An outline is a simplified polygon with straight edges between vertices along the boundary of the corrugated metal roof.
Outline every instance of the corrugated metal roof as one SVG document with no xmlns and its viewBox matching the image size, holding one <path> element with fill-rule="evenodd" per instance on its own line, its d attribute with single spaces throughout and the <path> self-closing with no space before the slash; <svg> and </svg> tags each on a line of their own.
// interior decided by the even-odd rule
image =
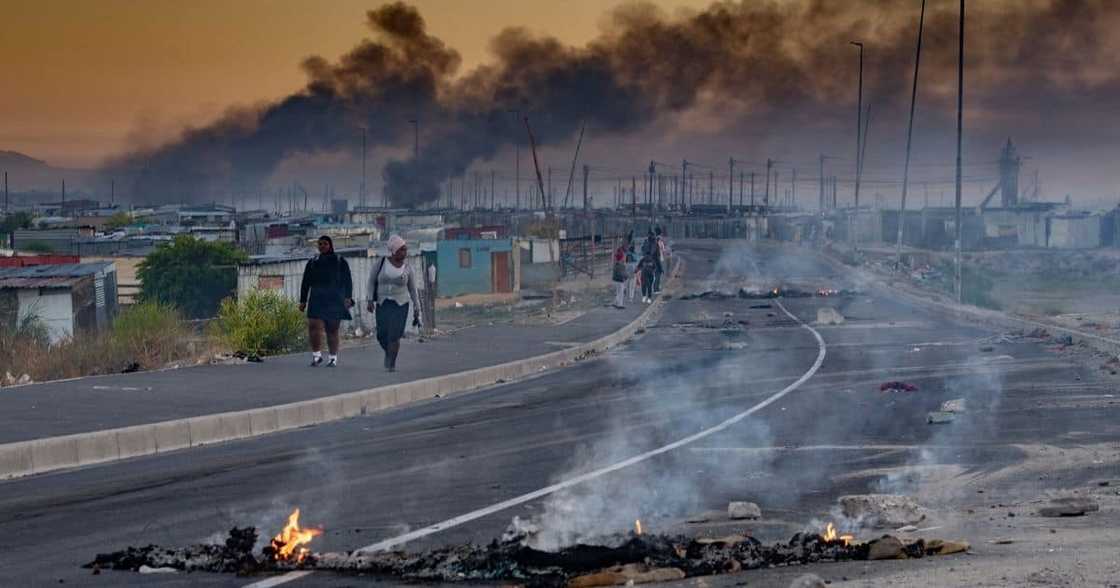
<svg viewBox="0 0 1120 588">
<path fill-rule="evenodd" d="M 10 268 L 0 268 L 0 279 L 11 279 L 15 278 L 30 279 L 59 278 L 79 278 L 97 273 L 106 269 L 111 266 L 113 262 L 87 262 L 89 263 L 45 265 Z"/>
<path fill-rule="evenodd" d="M 16 277 L 12 278 L 0 276 L 0 289 L 20 289 L 43 288 L 62 288 L 71 287 L 84 279 L 84 277 L 55 277 L 33 278 Z"/>
</svg>

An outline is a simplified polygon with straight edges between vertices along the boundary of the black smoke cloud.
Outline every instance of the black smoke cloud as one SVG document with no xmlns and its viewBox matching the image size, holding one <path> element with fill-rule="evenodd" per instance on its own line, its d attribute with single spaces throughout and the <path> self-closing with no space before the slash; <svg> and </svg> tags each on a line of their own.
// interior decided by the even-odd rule
<svg viewBox="0 0 1120 588">
<path fill-rule="evenodd" d="M 162 194 L 167 199 L 191 199 L 208 191 L 263 182 L 284 158 L 299 153 L 355 148 L 361 127 L 368 128 L 371 145 L 411 147 L 413 117 L 421 120 L 421 155 L 389 162 L 384 169 L 385 190 L 394 205 L 411 206 L 433 201 L 439 195 L 439 183 L 517 141 L 524 144 L 525 128 L 512 111 L 529 117 L 539 145 L 569 142 L 584 123 L 599 137 L 676 124 L 689 112 L 717 118 L 716 128 L 748 129 L 759 135 L 843 128 L 854 108 L 854 53 L 847 41 L 858 38 L 869 48 L 865 82 L 879 129 L 901 124 L 909 91 L 919 0 L 717 2 L 699 12 L 669 17 L 651 5 L 631 4 L 611 13 L 599 37 L 581 48 L 519 29 L 504 30 L 492 40 L 493 62 L 461 75 L 459 54 L 428 33 L 422 16 L 411 6 L 395 2 L 367 13 L 372 36 L 335 62 L 312 56 L 303 65 L 310 81 L 302 91 L 270 105 L 241 110 L 155 150 L 127 155 L 109 165 L 135 175 L 135 194 Z M 1112 144 L 1118 137 L 1112 124 L 1101 124 L 1120 95 L 1116 44 L 1109 33 L 1120 21 L 1120 7 L 1104 0 L 992 0 L 968 4 L 968 132 L 998 140 L 1010 133 L 1036 141 Z M 932 0 L 928 8 L 919 115 L 927 127 L 943 126 L 948 134 L 955 106 L 957 2 Z"/>
</svg>

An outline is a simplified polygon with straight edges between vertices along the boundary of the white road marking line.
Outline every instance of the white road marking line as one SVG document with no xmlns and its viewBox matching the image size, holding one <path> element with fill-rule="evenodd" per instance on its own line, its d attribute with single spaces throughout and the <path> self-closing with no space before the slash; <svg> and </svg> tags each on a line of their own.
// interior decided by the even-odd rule
<svg viewBox="0 0 1120 588">
<path fill-rule="evenodd" d="M 305 570 L 289 572 L 281 576 L 276 576 L 269 578 L 244 586 L 244 588 L 269 588 L 287 583 L 304 577 L 313 573 L 312 571 Z"/>
<path fill-rule="evenodd" d="M 818 354 L 812 366 L 796 381 L 745 411 L 735 415 L 712 427 L 666 445 L 613 464 L 583 474 L 544 488 L 425 527 L 360 548 L 355 552 L 372 552 L 388 550 L 392 548 L 543 497 L 642 462 L 692 443 L 726 429 L 779 400 L 802 385 L 816 374 L 825 359 L 827 346 L 820 333 L 788 311 L 781 303 L 775 300 L 779 309 L 810 332 L 818 341 Z M 304 577 L 307 572 L 292 572 L 266 580 L 273 583 L 265 584 L 259 581 L 244 588 L 265 588 L 282 584 Z"/>
</svg>

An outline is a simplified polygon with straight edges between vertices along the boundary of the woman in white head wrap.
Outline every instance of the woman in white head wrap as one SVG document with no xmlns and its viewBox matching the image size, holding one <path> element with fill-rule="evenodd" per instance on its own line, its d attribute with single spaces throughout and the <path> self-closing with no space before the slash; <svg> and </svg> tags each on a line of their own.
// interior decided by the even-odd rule
<svg viewBox="0 0 1120 588">
<path fill-rule="evenodd" d="M 412 266 L 407 261 L 407 244 L 399 235 L 392 235 L 387 243 L 389 256 L 381 259 L 375 266 L 369 277 L 367 290 L 370 294 L 367 304 L 367 310 L 374 314 L 376 322 L 376 337 L 384 352 L 384 367 L 390 371 L 395 371 L 396 361 L 400 348 L 400 342 L 407 324 L 409 305 L 413 308 L 413 324 L 419 324 L 419 308 Z"/>
</svg>

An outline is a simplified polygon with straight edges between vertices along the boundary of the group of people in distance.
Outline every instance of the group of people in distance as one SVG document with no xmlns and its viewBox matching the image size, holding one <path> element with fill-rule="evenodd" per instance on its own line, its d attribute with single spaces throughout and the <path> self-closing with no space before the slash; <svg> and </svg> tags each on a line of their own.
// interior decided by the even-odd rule
<svg viewBox="0 0 1120 588">
<path fill-rule="evenodd" d="M 647 304 L 652 303 L 655 295 L 660 292 L 663 271 L 670 254 L 670 250 L 659 226 L 651 229 L 640 247 L 641 257 L 636 253 L 633 233 L 622 240 L 613 255 L 612 279 L 615 284 L 615 294 L 614 307 L 623 308 L 628 297 L 632 302 L 639 287 L 642 294 L 642 302 Z"/>
<path fill-rule="evenodd" d="M 344 258 L 335 252 L 332 239 L 324 234 L 317 241 L 318 254 L 306 264 L 301 284 L 299 308 L 301 312 L 306 312 L 312 356 L 311 367 L 336 367 L 338 363 L 340 323 L 344 320 L 353 320 L 349 310 L 354 306 L 353 283 L 349 266 Z M 417 296 L 415 272 L 407 260 L 407 244 L 399 235 L 392 235 L 387 243 L 388 256 L 383 256 L 374 266 L 367 279 L 366 310 L 375 316 L 376 338 L 384 353 L 384 369 L 395 372 L 402 337 L 407 326 L 410 307 L 414 326 L 420 326 L 420 309 Z M 321 351 L 325 333 L 329 356 L 325 361 Z"/>
</svg>

